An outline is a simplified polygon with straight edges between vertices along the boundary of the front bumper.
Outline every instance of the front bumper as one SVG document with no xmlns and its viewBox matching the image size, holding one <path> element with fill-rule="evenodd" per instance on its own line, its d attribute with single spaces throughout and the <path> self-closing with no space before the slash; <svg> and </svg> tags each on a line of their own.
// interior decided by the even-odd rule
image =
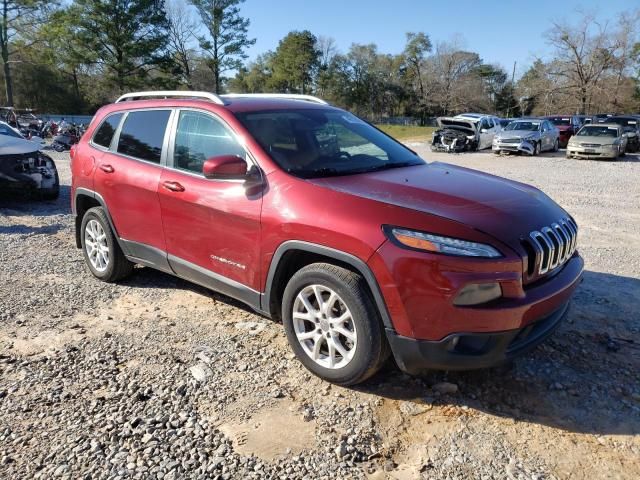
<svg viewBox="0 0 640 480">
<path fill-rule="evenodd" d="M 54 188 L 57 180 L 56 166 L 50 158 L 36 152 L 29 154 L 24 154 L 0 156 L 0 193 L 9 192 L 26 192 L 38 190 L 45 190 Z"/>
<path fill-rule="evenodd" d="M 577 147 L 571 146 L 567 146 L 566 154 L 567 158 L 571 158 L 598 159 L 614 159 L 618 157 L 618 150 L 607 147 L 597 147 L 589 148 L 578 146 Z"/>
<path fill-rule="evenodd" d="M 492 149 L 494 153 L 508 152 L 519 153 L 524 153 L 530 155 L 534 154 L 534 146 L 530 141 L 523 140 L 518 143 L 508 142 L 493 142 Z"/>
<path fill-rule="evenodd" d="M 549 337 L 566 317 L 569 309 L 568 301 L 552 313 L 522 328 L 493 333 L 460 333 L 452 334 L 439 341 L 418 340 L 399 335 L 387 328 L 386 335 L 399 368 L 409 374 L 417 374 L 427 369 L 450 370 L 468 370 L 491 367 L 504 363 L 533 349 Z"/>
</svg>

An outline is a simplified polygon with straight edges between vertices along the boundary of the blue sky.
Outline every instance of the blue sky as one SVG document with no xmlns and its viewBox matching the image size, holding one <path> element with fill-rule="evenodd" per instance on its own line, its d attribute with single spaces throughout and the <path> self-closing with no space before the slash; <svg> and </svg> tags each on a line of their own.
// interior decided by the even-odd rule
<svg viewBox="0 0 640 480">
<path fill-rule="evenodd" d="M 593 13 L 602 20 L 615 18 L 619 13 L 640 6 L 638 0 L 518 0 L 514 1 L 450 0 L 424 1 L 394 0 L 388 1 L 368 0 L 247 0 L 241 7 L 243 15 L 251 19 L 250 35 L 258 41 L 248 52 L 251 59 L 267 50 L 276 48 L 279 40 L 290 31 L 308 29 L 314 34 L 333 37 L 341 51 L 346 51 L 352 43 L 377 43 L 380 52 L 397 54 L 403 49 L 406 31 L 422 31 L 428 34 L 433 43 L 459 38 L 465 48 L 478 52 L 486 62 L 499 63 L 510 72 L 514 61 L 518 61 L 517 76 L 537 57 L 550 54 L 542 36 L 550 27 L 553 20 L 569 19 L 579 8 Z"/>
</svg>

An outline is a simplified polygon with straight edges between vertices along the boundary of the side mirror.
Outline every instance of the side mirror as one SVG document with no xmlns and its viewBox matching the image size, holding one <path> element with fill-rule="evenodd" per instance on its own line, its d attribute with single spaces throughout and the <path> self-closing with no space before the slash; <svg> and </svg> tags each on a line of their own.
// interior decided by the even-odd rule
<svg viewBox="0 0 640 480">
<path fill-rule="evenodd" d="M 221 156 L 211 157 L 204 162 L 202 171 L 206 179 L 244 179 L 247 175 L 247 162 L 239 156 L 231 155 L 223 155 Z"/>
</svg>

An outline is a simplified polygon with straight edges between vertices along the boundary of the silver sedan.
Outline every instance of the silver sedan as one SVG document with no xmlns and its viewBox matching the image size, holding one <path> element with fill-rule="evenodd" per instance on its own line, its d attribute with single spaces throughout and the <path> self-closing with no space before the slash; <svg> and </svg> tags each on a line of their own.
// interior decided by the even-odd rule
<svg viewBox="0 0 640 480">
<path fill-rule="evenodd" d="M 555 126 L 547 120 L 541 119 L 518 119 L 509 123 L 504 130 L 495 136 L 492 145 L 493 152 L 498 154 L 503 152 L 524 153 L 534 156 L 544 151 L 557 151 L 559 148 L 559 133 Z"/>
</svg>

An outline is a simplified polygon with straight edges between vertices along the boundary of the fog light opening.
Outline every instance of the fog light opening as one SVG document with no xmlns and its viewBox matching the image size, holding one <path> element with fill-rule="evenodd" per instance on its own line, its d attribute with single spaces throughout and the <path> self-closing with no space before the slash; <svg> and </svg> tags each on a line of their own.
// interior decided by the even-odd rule
<svg viewBox="0 0 640 480">
<path fill-rule="evenodd" d="M 457 306 L 466 306 L 482 304 L 496 299 L 502 297 L 502 290 L 499 283 L 473 283 L 467 285 L 460 290 L 453 303 Z"/>
</svg>

